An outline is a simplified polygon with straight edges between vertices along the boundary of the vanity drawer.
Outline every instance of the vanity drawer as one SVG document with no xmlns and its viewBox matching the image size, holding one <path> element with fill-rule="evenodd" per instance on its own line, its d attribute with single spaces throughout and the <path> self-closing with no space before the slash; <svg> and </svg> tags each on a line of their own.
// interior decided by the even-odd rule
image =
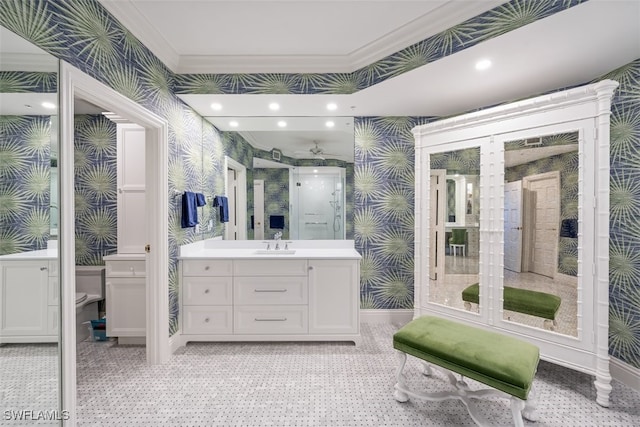
<svg viewBox="0 0 640 427">
<path fill-rule="evenodd" d="M 105 275 L 111 277 L 145 277 L 146 273 L 145 260 L 118 260 L 116 261 L 106 261 L 105 264 L 106 268 Z"/>
<path fill-rule="evenodd" d="M 299 305 L 308 303 L 308 281 L 307 277 L 297 276 L 286 276 L 284 277 L 236 277 L 234 283 L 234 298 L 235 304 L 244 305 L 252 305 L 273 304 L 286 305 L 295 304 Z"/>
<path fill-rule="evenodd" d="M 185 306 L 183 309 L 183 334 L 231 334 L 233 331 L 233 325 L 232 306 Z"/>
<path fill-rule="evenodd" d="M 232 268 L 233 262 L 230 260 L 184 260 L 182 263 L 182 272 L 183 276 L 232 276 Z"/>
<path fill-rule="evenodd" d="M 239 334 L 303 334 L 308 332 L 308 307 L 295 305 L 269 306 L 248 305 L 246 306 L 235 306 L 234 313 L 234 333 Z"/>
<path fill-rule="evenodd" d="M 289 260 L 259 259 L 253 259 L 251 260 L 235 260 L 233 272 L 235 276 L 307 276 L 308 272 L 306 259 Z"/>
<path fill-rule="evenodd" d="M 212 305 L 231 305 L 233 300 L 233 277 L 197 277 L 183 276 L 183 305 L 195 305 L 199 306 Z"/>
</svg>

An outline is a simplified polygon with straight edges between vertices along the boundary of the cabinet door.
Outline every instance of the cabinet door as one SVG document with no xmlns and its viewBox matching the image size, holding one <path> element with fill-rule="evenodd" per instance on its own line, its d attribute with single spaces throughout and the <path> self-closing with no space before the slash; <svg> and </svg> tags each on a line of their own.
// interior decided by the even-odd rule
<svg viewBox="0 0 640 427">
<path fill-rule="evenodd" d="M 342 333 L 346 334 L 359 333 L 359 260 L 309 260 L 309 334 L 337 334 Z"/>
<path fill-rule="evenodd" d="M 137 125 L 129 124 L 119 124 L 117 138 L 117 184 L 118 188 L 117 211 L 118 253 L 143 253 L 146 242 L 146 232 L 145 175 L 145 129 Z"/>
<path fill-rule="evenodd" d="M 0 264 L 0 336 L 28 336 L 47 335 L 48 331 L 47 325 L 48 275 L 47 269 L 48 265 L 47 261 L 38 262 L 22 261 L 8 262 Z"/>
<path fill-rule="evenodd" d="M 136 337 L 145 336 L 146 326 L 145 278 L 108 278 L 106 282 L 106 307 L 107 329 L 107 336 L 114 337 Z"/>
</svg>

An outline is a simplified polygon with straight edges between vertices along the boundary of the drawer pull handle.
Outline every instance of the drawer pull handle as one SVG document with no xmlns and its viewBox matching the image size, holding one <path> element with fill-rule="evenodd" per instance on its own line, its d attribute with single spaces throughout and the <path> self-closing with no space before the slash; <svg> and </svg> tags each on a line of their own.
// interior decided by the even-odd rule
<svg viewBox="0 0 640 427">
<path fill-rule="evenodd" d="M 258 322 L 262 322 L 281 321 L 287 321 L 287 320 L 286 316 L 285 318 L 255 318 L 254 320 Z"/>
<path fill-rule="evenodd" d="M 40 271 L 43 271 L 48 270 L 48 267 L 40 267 Z"/>
<path fill-rule="evenodd" d="M 205 289 L 204 293 L 207 294 L 211 291 L 209 289 Z"/>
<path fill-rule="evenodd" d="M 210 266 L 208 265 L 206 266 L 205 266 L 204 270 L 206 271 L 210 270 Z"/>
<path fill-rule="evenodd" d="M 287 289 L 254 289 L 254 292 L 259 293 L 276 293 L 287 292 Z"/>
<path fill-rule="evenodd" d="M 204 319 L 204 322 L 207 323 L 210 321 L 210 317 L 209 319 L 208 317 Z"/>
</svg>

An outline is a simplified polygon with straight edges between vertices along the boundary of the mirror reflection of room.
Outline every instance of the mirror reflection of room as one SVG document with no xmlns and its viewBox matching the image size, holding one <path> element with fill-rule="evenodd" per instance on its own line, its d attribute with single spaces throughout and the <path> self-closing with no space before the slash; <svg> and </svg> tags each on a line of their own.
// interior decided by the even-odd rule
<svg viewBox="0 0 640 427">
<path fill-rule="evenodd" d="M 506 142 L 505 146 L 504 269 L 505 304 L 504 319 L 577 337 L 578 216 L 579 172 L 578 131 Z M 515 288 L 530 291 L 526 296 L 529 309 L 509 310 L 510 301 L 505 296 Z"/>
<path fill-rule="evenodd" d="M 58 217 L 58 93 L 58 60 L 8 30 L 0 27 L 0 131 L 0 377 L 0 400 L 3 410 L 53 410 L 59 407 L 58 392 L 60 388 L 59 332 Z"/>
<path fill-rule="evenodd" d="M 432 248 L 430 272 L 431 276 L 430 301 L 463 310 L 465 306 L 461 296 L 462 290 L 479 282 L 479 249 L 480 245 L 479 220 L 479 208 L 480 192 L 479 183 L 480 161 L 480 150 L 478 147 L 439 153 L 430 155 L 431 179 L 431 236 Z"/>
</svg>

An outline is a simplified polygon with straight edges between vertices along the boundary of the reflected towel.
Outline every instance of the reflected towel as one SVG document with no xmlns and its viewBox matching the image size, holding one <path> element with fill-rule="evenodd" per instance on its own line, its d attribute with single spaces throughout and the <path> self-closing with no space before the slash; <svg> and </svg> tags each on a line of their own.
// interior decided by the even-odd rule
<svg viewBox="0 0 640 427">
<path fill-rule="evenodd" d="M 270 215 L 270 228 L 273 229 L 284 229 L 285 222 L 284 217 L 283 215 Z"/>
<path fill-rule="evenodd" d="M 196 205 L 197 207 L 201 207 L 206 205 L 206 199 L 203 193 L 195 193 L 196 197 Z"/>
<path fill-rule="evenodd" d="M 227 197 L 223 196 L 216 196 L 214 197 L 213 206 L 215 207 L 219 207 L 220 215 L 220 222 L 229 222 L 228 204 L 228 200 Z"/>
<path fill-rule="evenodd" d="M 181 224 L 182 228 L 187 228 L 196 226 L 198 224 L 197 213 L 196 194 L 192 192 L 185 192 L 182 196 L 182 213 Z"/>
</svg>

